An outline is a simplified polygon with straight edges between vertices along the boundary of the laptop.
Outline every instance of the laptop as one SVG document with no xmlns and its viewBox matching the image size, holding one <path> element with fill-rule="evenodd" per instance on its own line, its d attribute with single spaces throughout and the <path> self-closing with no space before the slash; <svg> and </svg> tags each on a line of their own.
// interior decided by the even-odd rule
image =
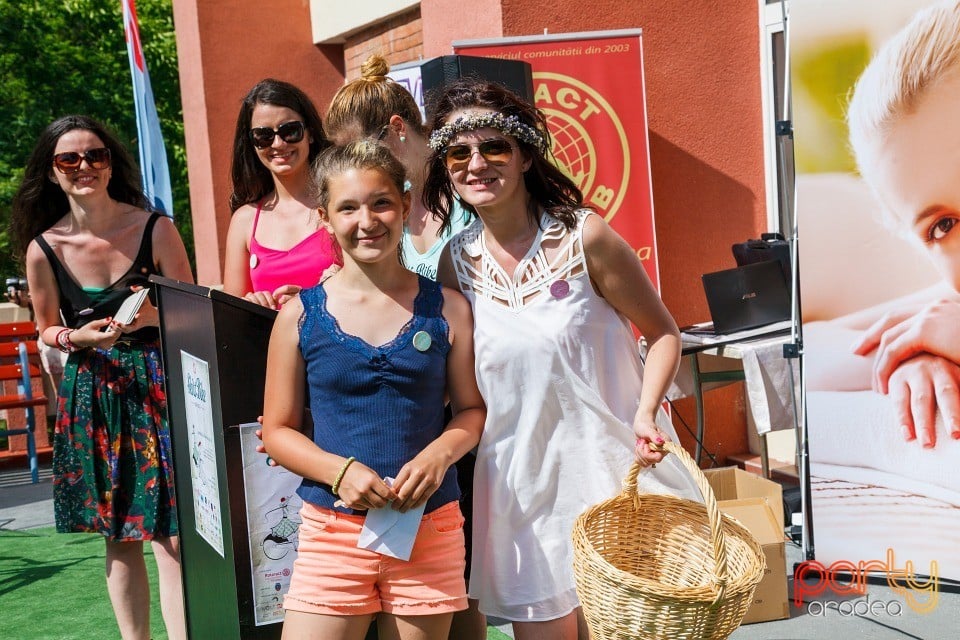
<svg viewBox="0 0 960 640">
<path fill-rule="evenodd" d="M 791 319 L 791 296 L 779 261 L 765 261 L 702 275 L 702 282 L 713 324 L 714 334 L 726 335 L 786 321 Z"/>
</svg>

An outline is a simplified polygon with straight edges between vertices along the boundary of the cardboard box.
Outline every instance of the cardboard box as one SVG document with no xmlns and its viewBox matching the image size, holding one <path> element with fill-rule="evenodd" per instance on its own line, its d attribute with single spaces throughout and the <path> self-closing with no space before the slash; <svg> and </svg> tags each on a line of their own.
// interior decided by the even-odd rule
<svg viewBox="0 0 960 640">
<path fill-rule="evenodd" d="M 761 438 L 766 438 L 767 454 L 770 460 L 788 464 L 796 464 L 796 431 L 794 427 L 770 431 L 764 436 L 758 434 L 752 412 L 746 410 L 748 444 L 749 450 L 753 455 L 762 455 Z"/>
<path fill-rule="evenodd" d="M 767 568 L 764 577 L 756 589 L 753 602 L 743 620 L 743 624 L 788 618 L 790 613 L 787 585 L 782 494 L 781 485 L 734 467 L 703 470 L 718 501 L 720 510 L 736 519 L 754 535 L 760 544 L 766 559 Z"/>
</svg>

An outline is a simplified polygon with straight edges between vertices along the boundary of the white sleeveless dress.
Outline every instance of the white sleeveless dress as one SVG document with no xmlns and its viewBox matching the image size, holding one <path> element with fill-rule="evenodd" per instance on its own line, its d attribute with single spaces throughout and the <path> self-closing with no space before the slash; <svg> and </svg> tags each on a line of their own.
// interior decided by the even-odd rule
<svg viewBox="0 0 960 640">
<path fill-rule="evenodd" d="M 574 587 L 571 532 L 575 519 L 589 506 L 616 495 L 633 459 L 635 437 L 631 426 L 639 401 L 642 367 L 631 324 L 594 291 L 587 272 L 581 236 L 588 211 L 580 211 L 576 229 L 568 231 L 555 219 L 543 213 L 539 234 L 511 278 L 490 255 L 484 244 L 480 219 L 451 241 L 451 254 L 461 289 L 470 301 L 475 315 L 476 372 L 488 413 L 478 452 L 474 483 L 472 571 L 469 592 L 485 614 L 513 621 L 543 621 L 562 617 L 580 605 Z M 643 489 L 698 499 L 698 489 L 685 471 L 669 457 L 654 469 L 640 474 Z M 676 441 L 676 434 L 665 415 L 658 425 Z M 560 251 L 551 250 L 552 264 L 541 246 L 545 241 Z"/>
</svg>

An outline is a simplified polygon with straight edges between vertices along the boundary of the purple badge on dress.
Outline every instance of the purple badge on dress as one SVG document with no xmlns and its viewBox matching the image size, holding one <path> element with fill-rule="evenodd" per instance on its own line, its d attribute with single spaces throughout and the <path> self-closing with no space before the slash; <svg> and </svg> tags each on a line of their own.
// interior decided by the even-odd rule
<svg viewBox="0 0 960 640">
<path fill-rule="evenodd" d="M 550 294 L 556 299 L 564 299 L 570 292 L 570 286 L 566 280 L 557 280 L 550 285 Z"/>
</svg>

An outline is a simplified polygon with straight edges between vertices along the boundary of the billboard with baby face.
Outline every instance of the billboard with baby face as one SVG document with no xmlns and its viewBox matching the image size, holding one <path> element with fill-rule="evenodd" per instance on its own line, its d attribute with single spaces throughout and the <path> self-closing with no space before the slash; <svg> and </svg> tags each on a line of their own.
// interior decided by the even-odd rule
<svg viewBox="0 0 960 640">
<path fill-rule="evenodd" d="M 803 309 L 804 364 L 812 487 L 813 535 L 816 560 L 827 567 L 841 562 L 857 567 L 892 554 L 920 574 L 928 569 L 942 578 L 960 578 L 960 370 L 960 226 L 960 180 L 960 125 L 953 116 L 960 105 L 960 1 L 916 0 L 895 2 L 796 0 L 791 3 L 791 57 L 797 184 L 797 203 Z"/>
</svg>

